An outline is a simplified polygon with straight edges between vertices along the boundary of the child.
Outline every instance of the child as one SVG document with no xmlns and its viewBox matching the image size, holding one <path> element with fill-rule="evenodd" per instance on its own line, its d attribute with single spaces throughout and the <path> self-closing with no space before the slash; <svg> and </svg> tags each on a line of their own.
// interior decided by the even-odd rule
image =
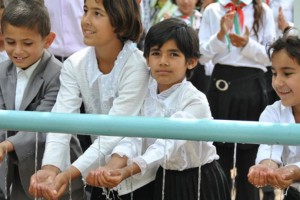
<svg viewBox="0 0 300 200">
<path fill-rule="evenodd" d="M 210 4 L 204 11 L 202 18 L 199 35 L 200 39 L 201 64 L 205 64 L 207 61 L 212 60 L 214 67 L 207 96 L 214 119 L 238 120 L 257 121 L 261 113 L 267 104 L 267 100 L 266 85 L 264 73 L 267 71 L 266 66 L 271 65 L 265 50 L 265 45 L 272 41 L 275 37 L 275 28 L 272 10 L 260 0 L 219 0 L 218 2 Z M 236 200 L 259 200 L 259 190 L 247 182 L 247 175 L 249 167 L 254 164 L 258 146 L 254 144 L 237 144 L 237 148 L 231 143 L 215 143 L 220 159 L 220 163 L 223 168 L 228 179 L 231 179 L 230 171 L 234 166 L 237 170 L 236 182 Z M 236 159 L 234 160 L 234 152 L 236 152 Z M 232 185 L 233 190 L 235 189 L 234 185 Z"/>
<path fill-rule="evenodd" d="M 216 160 L 218 159 L 215 147 L 209 142 L 203 142 L 180 140 L 172 140 L 141 138 L 124 138 L 114 150 L 112 157 L 106 167 L 98 169 L 90 173 L 86 180 L 91 185 L 113 187 L 123 180 L 132 175 L 140 173 L 139 175 L 141 179 L 146 175 L 149 170 L 155 169 L 160 165 L 156 176 L 154 188 L 154 199 L 158 200 L 162 198 L 163 173 L 166 169 L 165 180 L 164 200 L 194 200 L 198 199 L 198 187 L 201 188 L 200 197 L 201 200 L 223 200 L 230 199 L 228 185 L 224 173 Z M 148 93 L 142 108 L 142 115 L 149 117 L 193 118 L 203 119 L 206 118 L 210 119 L 211 115 L 208 103 L 205 95 L 196 89 L 186 78 L 196 65 L 200 55 L 199 50 L 199 41 L 196 32 L 183 21 L 175 18 L 170 18 L 159 23 L 150 28 L 145 40 L 145 44 L 144 55 L 151 70 L 152 79 L 150 80 L 148 88 Z M 123 169 L 114 170 L 108 169 L 113 163 L 123 164 Z M 199 167 L 201 167 L 201 185 L 198 184 L 199 176 Z M 129 166 L 125 166 L 127 161 Z M 132 178 L 139 178 L 135 176 Z"/>
<path fill-rule="evenodd" d="M 2 62 L 0 69 L 0 110 L 7 110 L 34 111 L 50 111 L 54 105 L 60 84 L 59 79 L 61 64 L 57 59 L 46 50 L 51 44 L 55 37 L 54 33 L 50 31 L 50 22 L 47 10 L 41 2 L 37 0 L 12 0 L 4 10 L 1 22 L 2 31 L 4 39 L 4 49 L 9 56 L 9 60 Z M 37 156 L 37 167 L 41 166 L 42 157 L 46 136 L 43 132 L 38 134 L 38 142 L 34 132 L 13 131 L 7 131 L 7 137 L 5 131 L 0 131 L 0 150 L 1 174 L 4 175 L 0 178 L 3 192 L 12 200 L 17 199 L 27 200 L 34 199 L 29 196 L 28 191 L 30 177 L 35 170 L 35 159 Z M 36 142 L 38 145 L 38 155 L 35 155 L 36 147 Z M 3 160 L 8 152 L 7 159 L 7 163 Z M 8 170 L 6 175 L 6 169 Z"/>
<path fill-rule="evenodd" d="M 139 112 L 146 94 L 146 90 L 149 77 L 149 72 L 141 51 L 136 48 L 136 43 L 141 35 L 142 29 L 141 20 L 139 10 L 139 6 L 135 0 L 85 0 L 84 5 L 84 13 L 81 24 L 84 37 L 84 42 L 88 47 L 72 55 L 64 62 L 60 77 L 61 85 L 57 99 L 52 112 L 79 113 L 82 102 L 86 113 L 92 113 L 112 115 L 137 115 Z M 100 166 L 104 164 L 104 156 L 110 153 L 114 146 L 120 141 L 121 137 L 99 136 L 83 155 L 70 166 L 69 155 L 69 143 L 71 135 L 67 134 L 49 133 L 47 137 L 47 143 L 44 155 L 42 169 L 32 176 L 31 183 L 30 192 L 33 196 L 57 199 L 64 191 L 68 184 L 69 178 L 69 172 L 72 179 L 76 178 L 85 177 L 90 170 L 99 166 L 100 159 Z M 56 178 L 56 188 L 52 187 L 46 187 L 47 178 L 53 180 Z M 131 189 L 130 185 L 124 185 L 120 195 L 130 193 Z M 98 193 L 96 188 L 93 188 L 92 195 Z M 65 172 L 56 177 L 61 170 Z M 43 176 L 45 179 L 43 184 Z"/>
<path fill-rule="evenodd" d="M 272 62 L 272 70 L 273 74 L 272 85 L 274 89 L 280 98 L 280 100 L 271 105 L 266 107 L 260 117 L 260 121 L 264 122 L 281 123 L 300 123 L 300 88 L 299 84 L 300 78 L 300 35 L 298 30 L 294 29 L 291 29 L 278 39 L 269 47 L 268 52 L 270 58 Z M 251 167 L 249 171 L 248 178 L 249 182 L 258 187 L 262 187 L 268 185 L 281 189 L 287 189 L 287 195 L 283 198 L 286 200 L 296 200 L 300 198 L 299 185 L 300 175 L 300 162 L 299 153 L 300 149 L 298 146 L 276 145 L 269 145 L 261 144 L 259 148 L 256 159 L 257 164 Z M 295 31 L 299 34 L 290 33 Z"/>
</svg>

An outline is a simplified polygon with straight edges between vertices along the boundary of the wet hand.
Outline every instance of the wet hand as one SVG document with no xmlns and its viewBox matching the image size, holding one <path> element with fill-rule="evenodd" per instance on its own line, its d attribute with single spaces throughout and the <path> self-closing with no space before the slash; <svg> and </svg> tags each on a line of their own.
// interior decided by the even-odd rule
<svg viewBox="0 0 300 200">
<path fill-rule="evenodd" d="M 55 187 L 55 178 L 57 174 L 56 172 L 48 170 L 42 169 L 41 169 L 31 176 L 30 183 L 29 192 L 31 196 L 38 198 L 45 197 L 43 198 L 55 200 L 57 199 L 57 193 Z"/>
<path fill-rule="evenodd" d="M 112 169 L 105 167 L 101 167 L 97 169 L 90 172 L 86 179 L 86 182 L 90 185 L 98 187 L 102 187 L 111 188 L 115 187 L 124 179 L 122 179 L 123 177 L 121 171 L 121 170 L 116 169 Z"/>
<path fill-rule="evenodd" d="M 274 187 L 280 189 L 284 189 L 288 187 L 294 182 L 299 180 L 299 175 L 300 171 L 298 167 L 296 166 L 290 165 L 292 166 L 287 166 L 279 168 L 273 171 L 270 171 L 267 176 L 268 183 Z"/>
<path fill-rule="evenodd" d="M 269 170 L 272 170 L 267 167 L 267 166 L 261 164 L 255 165 L 254 166 L 250 167 L 248 174 L 248 181 L 253 185 L 258 188 L 266 186 L 268 184 L 267 179 L 267 175 Z"/>
<path fill-rule="evenodd" d="M 55 188 L 57 192 L 57 198 L 62 196 L 64 193 L 69 184 L 70 180 L 70 176 L 68 171 L 61 173 L 56 176 L 55 181 Z"/>
</svg>

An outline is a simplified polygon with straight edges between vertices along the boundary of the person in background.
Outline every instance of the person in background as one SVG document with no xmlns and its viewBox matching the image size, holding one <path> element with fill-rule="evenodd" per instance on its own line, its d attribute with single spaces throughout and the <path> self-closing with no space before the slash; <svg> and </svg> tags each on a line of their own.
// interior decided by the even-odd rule
<svg viewBox="0 0 300 200">
<path fill-rule="evenodd" d="M 83 35 L 81 29 L 80 21 L 83 14 L 83 0 L 44 0 L 46 6 L 48 10 L 51 22 L 51 31 L 56 33 L 56 37 L 53 43 L 49 49 L 59 60 L 63 62 L 67 58 L 74 53 L 82 49 L 86 46 L 83 41 Z"/>
<path fill-rule="evenodd" d="M 280 99 L 271 105 L 267 106 L 261 115 L 259 121 L 263 122 L 280 123 L 300 123 L 300 88 L 299 84 L 300 78 L 300 37 L 299 30 L 292 28 L 288 30 L 271 45 L 268 49 L 268 53 L 272 63 L 272 74 L 273 72 L 272 86 L 280 98 Z M 284 189 L 284 200 L 296 200 L 300 199 L 299 185 L 300 177 L 300 159 L 299 154 L 300 150 L 299 146 L 277 145 L 271 145 L 261 144 L 259 147 L 256 159 L 256 164 L 249 169 L 248 178 L 250 183 L 257 187 L 263 187 L 269 185 L 275 188 Z"/>
<path fill-rule="evenodd" d="M 266 82 L 264 73 L 268 69 L 265 67 L 270 65 L 270 61 L 265 50 L 265 45 L 269 43 L 275 39 L 275 27 L 272 10 L 260 0 L 219 0 L 218 2 L 210 4 L 204 11 L 202 18 L 199 35 L 200 39 L 201 64 L 205 64 L 207 61 L 212 60 L 214 67 L 209 88 L 207 95 L 214 119 L 238 120 L 257 121 L 261 113 L 267 104 Z M 220 157 L 219 161 L 225 172 L 229 181 L 231 178 L 231 168 L 235 174 L 237 169 L 237 176 L 232 177 L 232 194 L 238 200 L 259 200 L 259 190 L 249 183 L 247 179 L 248 170 L 255 162 L 258 145 L 251 144 L 214 143 L 217 148 L 217 152 Z"/>
</svg>

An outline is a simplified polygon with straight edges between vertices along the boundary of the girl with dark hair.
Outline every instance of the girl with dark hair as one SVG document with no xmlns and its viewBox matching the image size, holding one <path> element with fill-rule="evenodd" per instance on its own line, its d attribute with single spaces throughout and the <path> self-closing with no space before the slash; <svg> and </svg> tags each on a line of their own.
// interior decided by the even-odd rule
<svg viewBox="0 0 300 200">
<path fill-rule="evenodd" d="M 135 44 L 139 39 L 142 31 L 142 27 L 139 6 L 135 0 L 85 0 L 83 9 L 84 11 L 81 22 L 81 26 L 84 37 L 84 42 L 88 47 L 81 50 L 73 54 L 64 62 L 60 77 L 61 85 L 57 99 L 52 112 L 71 113 L 79 113 L 81 105 L 84 104 L 85 112 L 91 114 L 118 115 L 124 115 L 129 116 L 139 114 L 146 93 L 149 76 L 149 72 L 144 58 L 142 52 L 137 49 Z M 39 197 L 43 197 L 47 199 L 58 199 L 64 192 L 70 181 L 81 177 L 85 178 L 89 171 L 105 164 L 104 158 L 122 138 L 110 136 L 99 136 L 89 148 L 75 161 L 70 166 L 70 139 L 75 136 L 68 134 L 48 133 L 47 138 L 47 143 L 43 159 L 42 169 L 31 177 L 31 184 L 29 190 L 32 196 Z M 119 194 L 124 195 L 131 192 L 131 184 L 124 184 Z M 131 183 L 135 187 L 135 183 Z"/>
<path fill-rule="evenodd" d="M 299 30 L 293 28 L 288 30 L 283 36 L 278 39 L 269 47 L 268 52 L 270 58 L 272 62 L 272 85 L 280 99 L 273 104 L 266 107 L 260 117 L 260 122 L 283 123 L 300 123 L 300 49 L 300 37 Z M 262 144 L 259 147 L 256 159 L 256 165 L 252 166 L 249 171 L 248 178 L 249 182 L 258 187 L 262 187 L 269 185 L 275 188 L 286 190 L 285 193 L 284 200 L 296 200 L 300 199 L 299 185 L 300 175 L 300 150 L 299 146 L 277 145 L 268 145 Z"/>
</svg>

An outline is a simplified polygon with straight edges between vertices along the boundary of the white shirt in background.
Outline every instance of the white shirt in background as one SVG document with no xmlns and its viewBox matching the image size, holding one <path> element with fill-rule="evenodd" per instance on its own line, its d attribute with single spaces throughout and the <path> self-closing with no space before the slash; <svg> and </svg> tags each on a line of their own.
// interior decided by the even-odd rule
<svg viewBox="0 0 300 200">
<path fill-rule="evenodd" d="M 272 10 L 266 4 L 262 4 L 264 10 L 261 22 L 259 31 L 258 32 L 258 40 L 256 37 L 252 29 L 254 18 L 253 20 L 254 11 L 252 3 L 252 0 L 242 0 L 247 5 L 243 7 L 244 17 L 244 25 L 248 27 L 250 31 L 250 37 L 246 46 L 241 49 L 229 44 L 226 38 L 222 41 L 218 40 L 217 34 L 220 30 L 220 21 L 227 11 L 227 9 L 223 6 L 232 1 L 228 0 L 219 0 L 219 2 L 208 5 L 204 11 L 202 18 L 199 34 L 200 44 L 200 51 L 202 55 L 200 59 L 201 64 L 204 64 L 210 60 L 212 60 L 213 64 L 221 64 L 235 66 L 240 66 L 258 68 L 267 71 L 266 66 L 270 66 L 270 61 L 266 52 L 266 45 L 273 41 L 275 38 L 275 27 Z"/>
<path fill-rule="evenodd" d="M 83 35 L 81 27 L 81 19 L 83 15 L 83 11 L 84 1 L 82 0 L 45 0 L 45 5 L 48 9 L 49 14 L 51 23 L 51 31 L 55 32 L 56 36 L 54 41 L 49 48 L 49 51 L 55 55 L 63 57 L 67 57 L 81 49 L 86 47 L 83 42 Z"/>
</svg>

